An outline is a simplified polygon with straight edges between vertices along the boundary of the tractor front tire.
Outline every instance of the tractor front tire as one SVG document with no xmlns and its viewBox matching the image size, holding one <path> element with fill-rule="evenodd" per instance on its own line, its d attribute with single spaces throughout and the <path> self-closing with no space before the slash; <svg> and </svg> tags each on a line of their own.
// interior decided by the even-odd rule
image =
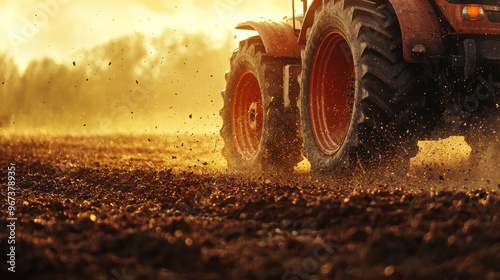
<svg viewBox="0 0 500 280">
<path fill-rule="evenodd" d="M 225 144 L 222 153 L 228 163 L 229 170 L 233 171 L 250 173 L 259 172 L 293 172 L 294 166 L 302 160 L 301 149 L 301 142 L 298 135 L 298 126 L 296 118 L 286 112 L 283 99 L 283 67 L 288 64 L 299 64 L 298 59 L 272 57 L 266 54 L 265 48 L 260 37 L 252 37 L 241 42 L 239 49 L 234 52 L 230 63 L 232 68 L 226 75 L 226 89 L 222 92 L 224 104 L 220 114 L 223 120 L 223 126 L 220 132 Z"/>
</svg>

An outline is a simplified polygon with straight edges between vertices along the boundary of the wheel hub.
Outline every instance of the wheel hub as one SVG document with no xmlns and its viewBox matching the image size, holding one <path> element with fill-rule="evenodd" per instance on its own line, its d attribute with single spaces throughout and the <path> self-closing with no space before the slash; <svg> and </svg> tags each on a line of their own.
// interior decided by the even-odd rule
<svg viewBox="0 0 500 280">
<path fill-rule="evenodd" d="M 252 130 L 256 130 L 258 125 L 257 122 L 257 118 L 261 116 L 258 115 L 258 106 L 259 106 L 257 102 L 254 102 L 250 105 L 248 113 L 249 125 Z"/>
</svg>

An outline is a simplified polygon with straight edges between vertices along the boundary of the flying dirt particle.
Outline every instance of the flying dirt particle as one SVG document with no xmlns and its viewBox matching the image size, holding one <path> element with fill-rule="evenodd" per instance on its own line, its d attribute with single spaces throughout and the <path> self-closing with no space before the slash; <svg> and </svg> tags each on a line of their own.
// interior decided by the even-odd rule
<svg viewBox="0 0 500 280">
<path fill-rule="evenodd" d="M 202 164 L 205 166 L 209 165 L 208 164 L 208 162 L 203 162 Z"/>
<path fill-rule="evenodd" d="M 393 266 L 389 266 L 385 268 L 384 272 L 385 276 L 390 276 L 395 272 L 395 268 Z"/>
<path fill-rule="evenodd" d="M 451 245 L 455 243 L 456 239 L 455 236 L 451 235 L 453 236 L 448 237 L 447 242 L 447 243 Z"/>
<path fill-rule="evenodd" d="M 152 139 L 148 138 L 148 142 L 151 142 L 151 140 Z"/>
<path fill-rule="evenodd" d="M 190 113 L 189 118 L 192 119 L 193 117 L 192 113 L 191 115 Z"/>
<path fill-rule="evenodd" d="M 112 63 L 113 62 L 109 62 L 108 66 L 110 66 Z"/>
<path fill-rule="evenodd" d="M 135 84 L 139 84 L 138 80 L 134 81 L 137 83 Z"/>
<path fill-rule="evenodd" d="M 177 157 L 176 156 L 172 156 L 172 159 L 177 159 Z"/>
<path fill-rule="evenodd" d="M 89 81 L 88 77 L 87 79 L 86 77 L 86 81 Z"/>
<path fill-rule="evenodd" d="M 74 60 L 73 62 L 73 66 L 76 66 L 76 62 Z"/>
<path fill-rule="evenodd" d="M 85 124 L 82 126 L 86 127 L 87 124 Z"/>
</svg>

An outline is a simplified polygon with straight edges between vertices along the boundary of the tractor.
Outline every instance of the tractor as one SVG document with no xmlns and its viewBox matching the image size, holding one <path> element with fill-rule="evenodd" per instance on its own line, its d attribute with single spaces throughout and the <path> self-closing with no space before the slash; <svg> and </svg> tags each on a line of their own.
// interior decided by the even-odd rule
<svg viewBox="0 0 500 280">
<path fill-rule="evenodd" d="M 229 169 L 238 172 L 291 172 L 304 155 L 310 163 L 312 172 L 342 172 L 346 170 L 371 169 L 378 166 L 398 168 L 409 165 L 409 159 L 418 153 L 418 140 L 440 139 L 461 134 L 472 148 L 472 154 L 479 158 L 492 145 L 498 145 L 500 93 L 500 0 L 314 0 L 310 3 L 303 0 L 303 13 L 296 13 L 295 4 L 292 0 L 293 14 L 278 21 L 259 20 L 243 22 L 237 25 L 236 29 L 257 31 L 258 35 L 242 40 L 230 59 L 230 70 L 226 74 L 226 88 L 222 92 L 224 103 L 220 113 L 223 121 L 221 135 L 225 143 L 222 153 L 227 160 Z"/>
</svg>

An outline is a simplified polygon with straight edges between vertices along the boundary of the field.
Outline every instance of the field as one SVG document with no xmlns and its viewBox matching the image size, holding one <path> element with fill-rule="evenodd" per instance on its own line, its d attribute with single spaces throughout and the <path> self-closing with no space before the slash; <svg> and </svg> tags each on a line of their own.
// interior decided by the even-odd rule
<svg viewBox="0 0 500 280">
<path fill-rule="evenodd" d="M 262 174 L 253 176 L 229 173 L 220 152 L 223 144 L 219 136 L 175 135 L 38 136 L 4 136 L 0 138 L 1 228 L 8 229 L 8 196 L 15 197 L 15 273 L 7 272 L 9 265 L 5 260 L 10 248 L 6 241 L 10 230 L 2 230 L 0 279 L 72 279 L 315 279 L 500 279 L 500 176 L 495 163 L 488 159 L 472 164 L 467 161 L 468 147 L 460 138 L 441 143 L 422 141 L 420 154 L 412 160 L 412 169 L 406 175 L 386 169 L 364 174 L 338 174 L 322 177 L 309 173 L 307 163 L 303 162 L 294 174 Z M 15 167 L 15 194 L 7 194 L 8 167 Z"/>
</svg>

